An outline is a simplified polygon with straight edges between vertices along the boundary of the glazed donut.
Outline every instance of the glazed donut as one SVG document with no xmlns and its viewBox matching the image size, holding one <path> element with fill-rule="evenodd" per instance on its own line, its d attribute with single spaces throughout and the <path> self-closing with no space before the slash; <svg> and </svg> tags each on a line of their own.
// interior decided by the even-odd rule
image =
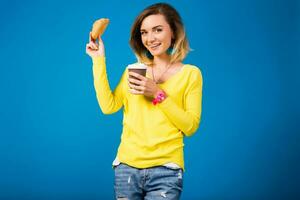
<svg viewBox="0 0 300 200">
<path fill-rule="evenodd" d="M 109 19 L 105 18 L 101 18 L 101 19 L 95 21 L 92 28 L 92 33 L 91 35 L 93 40 L 95 40 L 104 33 L 105 30 L 109 22 Z"/>
</svg>

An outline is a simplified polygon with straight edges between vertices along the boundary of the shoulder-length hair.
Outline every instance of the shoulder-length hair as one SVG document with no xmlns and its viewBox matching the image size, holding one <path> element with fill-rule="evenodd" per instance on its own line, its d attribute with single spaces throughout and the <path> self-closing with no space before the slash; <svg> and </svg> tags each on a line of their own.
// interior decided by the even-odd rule
<svg viewBox="0 0 300 200">
<path fill-rule="evenodd" d="M 139 62 L 147 64 L 153 64 L 153 57 L 143 44 L 142 42 L 141 35 L 140 31 L 141 25 L 144 19 L 149 16 L 152 15 L 160 14 L 164 16 L 171 29 L 175 39 L 172 39 L 171 46 L 173 48 L 173 52 L 170 55 L 171 59 L 170 60 L 171 63 L 180 62 L 184 59 L 190 50 L 189 44 L 186 36 L 184 26 L 181 18 L 178 12 L 170 5 L 166 3 L 158 3 L 150 6 L 146 8 L 138 15 L 133 24 L 131 28 L 130 41 L 130 45 L 134 52 Z"/>
</svg>

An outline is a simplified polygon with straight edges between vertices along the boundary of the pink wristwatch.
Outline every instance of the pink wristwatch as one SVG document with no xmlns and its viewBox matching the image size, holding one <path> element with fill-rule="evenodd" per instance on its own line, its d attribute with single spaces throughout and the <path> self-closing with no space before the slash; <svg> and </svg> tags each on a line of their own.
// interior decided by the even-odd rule
<svg viewBox="0 0 300 200">
<path fill-rule="evenodd" d="M 159 103 L 160 103 L 165 100 L 167 96 L 165 92 L 161 90 L 161 91 L 158 92 L 156 96 L 153 100 L 152 102 L 154 106 L 155 105 Z"/>
</svg>

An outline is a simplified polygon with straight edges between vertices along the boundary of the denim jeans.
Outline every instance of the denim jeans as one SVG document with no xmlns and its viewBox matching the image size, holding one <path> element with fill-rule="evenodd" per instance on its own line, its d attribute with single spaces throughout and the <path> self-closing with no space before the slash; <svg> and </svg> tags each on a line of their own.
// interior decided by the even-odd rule
<svg viewBox="0 0 300 200">
<path fill-rule="evenodd" d="M 137 169 L 121 163 L 121 164 L 115 167 L 115 180 L 114 184 L 115 194 L 117 200 L 179 200 L 182 191 L 183 185 L 183 173 L 182 169 L 172 169 L 162 166 L 154 167 L 143 169 Z"/>
</svg>

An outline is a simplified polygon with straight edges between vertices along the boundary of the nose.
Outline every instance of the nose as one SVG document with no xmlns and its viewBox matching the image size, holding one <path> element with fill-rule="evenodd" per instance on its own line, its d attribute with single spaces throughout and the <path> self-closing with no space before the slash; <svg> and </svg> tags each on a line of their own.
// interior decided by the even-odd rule
<svg viewBox="0 0 300 200">
<path fill-rule="evenodd" d="M 151 31 L 149 34 L 148 32 L 147 39 L 147 43 L 151 43 L 155 41 L 156 40 L 155 36 Z"/>
</svg>

